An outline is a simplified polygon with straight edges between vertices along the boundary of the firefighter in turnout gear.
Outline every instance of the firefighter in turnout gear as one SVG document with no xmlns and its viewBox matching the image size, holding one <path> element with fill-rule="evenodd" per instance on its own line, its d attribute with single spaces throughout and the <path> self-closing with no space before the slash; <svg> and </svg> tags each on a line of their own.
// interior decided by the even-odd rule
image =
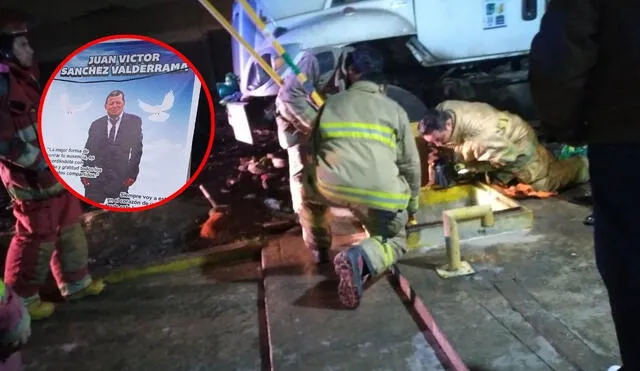
<svg viewBox="0 0 640 371">
<path fill-rule="evenodd" d="M 310 52 L 304 52 L 301 57 L 296 63 L 299 69 L 306 75 L 310 86 L 303 86 L 292 72 L 285 76 L 283 85 L 279 90 L 276 100 L 276 120 L 278 128 L 278 137 L 281 147 L 288 152 L 290 188 L 293 209 L 300 219 L 305 189 L 302 178 L 309 154 L 309 138 L 313 129 L 318 110 L 312 103 L 308 91 L 312 85 L 317 92 L 325 92 L 328 88 L 333 93 L 337 93 L 353 82 L 355 70 L 352 66 L 353 58 L 349 57 L 355 50 L 359 51 L 355 54 L 363 56 L 365 52 L 370 54 L 376 52 L 366 47 L 357 48 L 345 48 L 332 77 L 326 83 L 321 80 L 319 64 L 315 55 Z M 313 249 L 316 260 L 322 262 L 328 260 L 328 255 L 323 251 Z M 303 239 L 310 242 L 306 245 L 314 246 L 313 237 L 308 230 L 303 228 Z M 272 66 L 277 70 L 281 68 L 284 62 L 282 57 L 276 57 Z"/>
<path fill-rule="evenodd" d="M 394 101 L 385 96 L 385 87 L 381 56 L 369 50 L 355 50 L 352 56 L 353 84 L 346 90 L 328 98 L 319 115 L 310 146 L 312 158 L 305 176 L 305 200 L 301 218 L 302 227 L 312 237 L 305 241 L 309 248 L 318 251 L 328 251 L 331 246 L 331 232 L 329 228 L 329 206 L 348 207 L 364 225 L 369 234 L 369 238 L 339 253 L 334 260 L 334 268 L 340 279 L 338 291 L 341 302 L 349 308 L 358 307 L 363 291 L 363 285 L 366 279 L 383 273 L 406 252 L 406 225 L 410 217 L 417 211 L 419 191 L 421 183 L 421 168 L 419 155 L 406 111 Z"/>
<path fill-rule="evenodd" d="M 506 186 L 513 181 L 529 185 L 537 192 L 555 192 L 571 186 L 589 181 L 589 169 L 586 157 L 578 156 L 562 159 L 556 159 L 552 153 L 539 143 L 533 128 L 519 116 L 505 111 L 501 111 L 486 103 L 449 100 L 441 103 L 434 109 L 430 109 L 418 126 L 419 132 L 424 140 L 437 147 L 443 147 L 453 151 L 453 161 L 465 164 L 466 168 L 472 171 L 488 173 L 494 176 L 499 184 Z"/>
<path fill-rule="evenodd" d="M 4 280 L 23 300 L 33 320 L 49 317 L 54 312 L 54 303 L 40 301 L 39 290 L 51 270 L 63 297 L 72 300 L 88 295 L 97 295 L 104 289 L 104 282 L 94 281 L 88 271 L 88 253 L 86 236 L 80 221 L 82 210 L 81 203 L 60 184 L 50 170 L 40 149 L 36 123 L 41 91 L 38 81 L 37 65 L 33 57 L 33 53 L 26 35 L 27 27 L 20 23 L 5 23 L 0 26 L 0 177 L 13 202 L 13 211 L 16 218 L 15 234 L 11 241 L 5 265 Z"/>
<path fill-rule="evenodd" d="M 283 86 L 279 89 L 276 99 L 276 121 L 278 128 L 278 137 L 280 145 L 283 149 L 287 150 L 289 170 L 290 190 L 294 213 L 299 214 L 302 202 L 302 174 L 304 166 L 305 156 L 307 156 L 307 141 L 313 126 L 313 121 L 316 115 L 316 109 L 309 101 L 309 95 L 294 73 L 289 73 L 284 79 Z M 311 85 L 313 85 L 316 91 L 320 91 L 318 84 L 320 75 L 318 60 L 311 52 L 305 52 L 297 65 L 306 76 Z M 276 69 L 280 68 L 283 62 L 282 57 L 277 57 L 274 63 Z"/>
</svg>

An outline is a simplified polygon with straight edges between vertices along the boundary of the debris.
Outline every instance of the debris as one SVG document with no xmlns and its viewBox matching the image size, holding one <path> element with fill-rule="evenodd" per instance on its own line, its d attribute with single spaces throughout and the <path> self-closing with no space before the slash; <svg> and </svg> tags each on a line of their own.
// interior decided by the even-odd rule
<svg viewBox="0 0 640 371">
<path fill-rule="evenodd" d="M 589 215 L 584 219 L 583 224 L 589 226 L 593 226 L 595 223 L 595 217 L 592 213 L 591 215 Z"/>
<path fill-rule="evenodd" d="M 262 174 L 260 177 L 262 188 L 265 190 L 273 189 L 276 188 L 277 183 L 281 180 L 278 176 L 278 174 L 272 173 L 265 173 L 267 174 Z"/>
<path fill-rule="evenodd" d="M 256 175 L 260 175 L 268 171 L 269 167 L 270 160 L 266 157 L 265 157 L 259 161 L 253 161 L 248 164 L 247 170 L 252 174 Z"/>
<path fill-rule="evenodd" d="M 287 161 L 284 159 L 276 157 L 273 157 L 271 160 L 273 167 L 276 168 L 280 169 L 281 168 L 285 168 L 287 165 Z"/>
<path fill-rule="evenodd" d="M 203 185 L 200 185 L 199 188 L 203 195 L 208 200 L 212 207 L 209 212 L 209 216 L 207 220 L 201 227 L 200 236 L 205 238 L 214 239 L 216 235 L 216 227 L 226 215 L 225 213 L 219 211 L 219 206 L 213 199 L 209 193 Z"/>
<path fill-rule="evenodd" d="M 268 207 L 271 210 L 276 211 L 280 211 L 282 202 L 272 198 L 268 198 L 263 201 L 264 205 Z"/>
<path fill-rule="evenodd" d="M 270 221 L 262 223 L 262 227 L 266 229 L 276 229 L 278 230 L 283 229 L 287 229 L 296 224 L 296 221 L 292 219 L 286 219 L 284 220 L 280 220 Z"/>
<path fill-rule="evenodd" d="M 555 192 L 549 192 L 535 191 L 531 186 L 527 184 L 520 183 L 516 185 L 508 187 L 504 187 L 494 184 L 492 187 L 503 194 L 509 197 L 518 199 L 529 198 L 537 198 L 544 199 L 552 197 L 558 194 Z"/>
<path fill-rule="evenodd" d="M 558 159 L 565 159 L 576 156 L 587 156 L 588 147 L 585 145 L 586 146 L 575 147 L 567 145 L 564 145 L 560 150 L 558 156 L 557 154 Z"/>
</svg>

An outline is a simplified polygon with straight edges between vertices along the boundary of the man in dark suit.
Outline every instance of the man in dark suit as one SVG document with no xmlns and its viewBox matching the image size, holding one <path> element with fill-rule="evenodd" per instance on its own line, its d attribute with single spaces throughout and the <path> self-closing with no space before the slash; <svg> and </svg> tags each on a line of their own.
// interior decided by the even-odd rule
<svg viewBox="0 0 640 371">
<path fill-rule="evenodd" d="M 118 198 L 121 192 L 128 192 L 129 187 L 136 181 L 139 171 L 139 166 L 142 154 L 142 122 L 141 117 L 124 112 L 125 102 L 125 94 L 119 90 L 113 90 L 107 97 L 105 103 L 106 115 L 94 121 L 89 128 L 88 138 L 85 147 L 88 152 L 87 157 L 82 166 L 101 168 L 102 170 L 96 178 L 80 178 L 85 187 L 85 197 L 99 203 L 105 203 L 107 198 Z"/>
</svg>

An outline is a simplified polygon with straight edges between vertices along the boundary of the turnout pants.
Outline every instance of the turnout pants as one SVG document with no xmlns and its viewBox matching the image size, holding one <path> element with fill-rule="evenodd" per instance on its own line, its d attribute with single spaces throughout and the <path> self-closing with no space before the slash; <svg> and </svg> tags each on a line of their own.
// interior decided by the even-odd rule
<svg viewBox="0 0 640 371">
<path fill-rule="evenodd" d="M 289 170 L 290 190 L 293 210 L 296 214 L 300 214 L 302 206 L 304 190 L 302 180 L 304 167 L 307 162 L 308 150 L 308 136 L 297 130 L 295 126 L 312 128 L 313 123 L 305 120 L 304 118 L 298 115 L 285 104 L 276 98 L 276 120 L 278 128 L 278 138 L 281 148 L 287 149 Z"/>
<path fill-rule="evenodd" d="M 408 212 L 404 210 L 393 212 L 374 209 L 357 205 L 343 203 L 338 200 L 326 198 L 316 194 L 313 198 L 305 197 L 300 215 L 300 223 L 302 227 L 304 244 L 311 250 L 329 249 L 331 245 L 330 215 L 329 206 L 345 207 L 351 210 L 365 227 L 369 234 L 368 238 L 359 243 L 365 255 L 363 257 L 371 274 L 375 276 L 384 272 L 394 264 L 405 254 L 407 249 L 406 236 L 406 225 L 408 221 Z"/>
<path fill-rule="evenodd" d="M 514 171 L 515 175 L 519 182 L 531 185 L 534 190 L 545 192 L 555 192 L 576 184 L 580 184 L 589 181 L 589 163 L 586 157 L 581 156 L 577 156 L 566 159 L 558 159 L 548 150 L 544 146 L 537 144 L 535 156 L 523 169 Z"/>
<path fill-rule="evenodd" d="M 621 353 L 624 370 L 640 370 L 640 295 L 640 249 L 638 245 L 638 210 L 640 210 L 640 199 L 637 188 L 640 183 L 640 173 L 634 169 L 629 169 L 628 164 L 638 163 L 640 159 L 640 145 L 590 145 L 588 155 L 591 166 L 591 176 L 593 208 L 595 218 L 594 235 L 596 263 L 608 292 L 611 310 Z"/>
<path fill-rule="evenodd" d="M 50 269 L 63 296 L 71 295 L 87 287 L 92 282 L 88 270 L 88 251 L 85 233 L 80 222 L 82 211 L 80 202 L 66 190 L 58 195 L 48 199 L 29 201 L 16 201 L 14 205 L 14 215 L 16 219 L 15 235 L 11 241 L 5 265 L 5 283 L 13 288 L 28 304 L 39 299 L 38 291 L 47 278 Z"/>
<path fill-rule="evenodd" d="M 293 210 L 296 214 L 300 214 L 304 196 L 303 175 L 304 167 L 308 150 L 306 144 L 297 144 L 287 149 L 289 170 L 290 190 Z"/>
</svg>

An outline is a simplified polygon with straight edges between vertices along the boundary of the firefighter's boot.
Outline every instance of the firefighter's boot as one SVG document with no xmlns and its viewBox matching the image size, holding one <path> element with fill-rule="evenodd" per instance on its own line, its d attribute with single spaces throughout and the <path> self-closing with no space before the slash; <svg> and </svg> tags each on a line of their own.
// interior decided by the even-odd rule
<svg viewBox="0 0 640 371">
<path fill-rule="evenodd" d="M 50 302 L 42 301 L 38 299 L 38 300 L 26 304 L 27 312 L 28 310 L 31 320 L 39 320 L 44 319 L 50 317 L 54 313 L 55 309 L 55 304 Z"/>
<path fill-rule="evenodd" d="M 92 280 L 91 284 L 85 288 L 77 292 L 66 297 L 67 300 L 71 301 L 80 299 L 89 296 L 96 296 L 102 293 L 105 287 L 105 283 L 101 280 Z"/>
</svg>

